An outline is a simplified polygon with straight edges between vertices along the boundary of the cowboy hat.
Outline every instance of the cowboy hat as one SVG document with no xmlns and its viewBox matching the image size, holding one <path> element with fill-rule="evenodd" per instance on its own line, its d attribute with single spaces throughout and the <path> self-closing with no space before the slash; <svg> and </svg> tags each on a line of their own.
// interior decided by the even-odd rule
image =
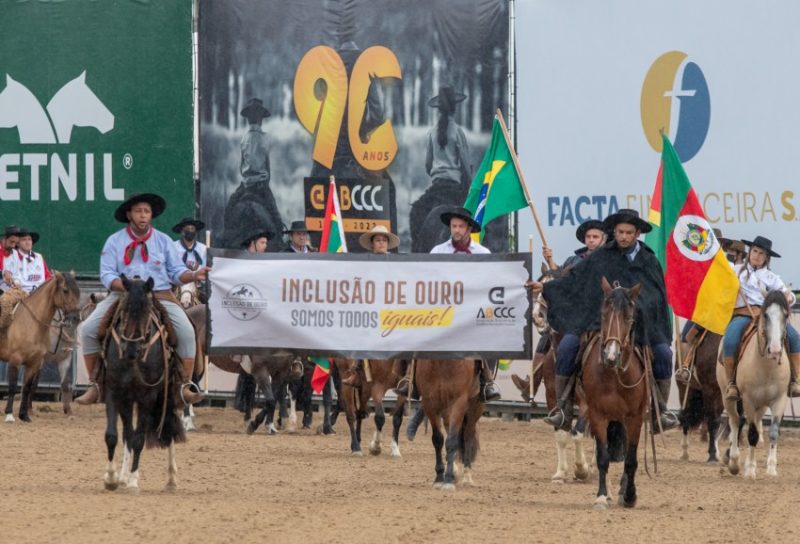
<svg viewBox="0 0 800 544">
<path fill-rule="evenodd" d="M 273 238 L 273 233 L 263 228 L 257 228 L 250 231 L 246 238 L 240 243 L 240 247 L 245 248 L 253 241 L 259 239 L 257 238 L 266 237 L 268 241 Z"/>
<path fill-rule="evenodd" d="M 205 225 L 202 221 L 196 220 L 190 217 L 184 217 L 181 221 L 172 227 L 172 231 L 176 233 L 181 233 L 183 227 L 189 225 L 193 225 L 196 229 L 198 231 L 202 230 L 205 226 Z"/>
<path fill-rule="evenodd" d="M 128 223 L 127 213 L 135 204 L 143 202 L 150 204 L 152 212 L 152 218 L 155 218 L 162 214 L 166 207 L 166 201 L 160 196 L 153 193 L 135 193 L 118 206 L 114 214 L 114 218 L 119 222 Z"/>
<path fill-rule="evenodd" d="M 15 225 L 9 225 L 5 227 L 4 233 L 4 237 L 13 236 L 18 236 L 21 231 L 19 227 Z"/>
<path fill-rule="evenodd" d="M 716 239 L 719 241 L 721 247 L 722 247 L 723 251 L 727 251 L 727 250 L 731 244 L 732 240 L 724 237 L 723 236 L 721 229 L 717 228 L 713 228 L 712 230 Z"/>
<path fill-rule="evenodd" d="M 612 233 L 615 226 L 620 223 L 627 223 L 633 225 L 644 234 L 652 230 L 652 226 L 647 222 L 640 218 L 638 211 L 631 209 L 620 209 L 614 214 L 609 215 L 603 222 L 604 227 L 607 233 Z"/>
<path fill-rule="evenodd" d="M 39 233 L 26 228 L 24 228 L 19 230 L 18 236 L 21 238 L 27 236 L 31 236 L 33 244 L 35 244 L 39 241 L 40 237 Z"/>
<path fill-rule="evenodd" d="M 452 209 L 441 214 L 441 221 L 449 227 L 451 219 L 454 217 L 460 218 L 468 223 L 474 232 L 480 232 L 481 226 L 478 222 L 474 220 L 471 212 L 465 208 L 461 207 L 453 207 Z"/>
<path fill-rule="evenodd" d="M 760 236 L 756 236 L 753 241 L 741 240 L 741 242 L 749 246 L 753 246 L 758 247 L 766 251 L 769 256 L 779 258 L 782 256 L 772 250 L 772 241 L 766 237 Z"/>
<path fill-rule="evenodd" d="M 398 247 L 400 241 L 398 236 L 392 233 L 383 225 L 376 225 L 369 231 L 362 234 L 359 238 L 359 244 L 365 249 L 372 252 L 372 238 L 376 235 L 382 235 L 387 237 L 389 241 L 388 244 L 388 249 L 390 250 Z"/>
<path fill-rule="evenodd" d="M 591 219 L 586 221 L 579 226 L 576 231 L 576 236 L 578 240 L 584 244 L 585 236 L 588 230 L 600 230 L 604 232 L 604 225 L 602 221 L 598 220 Z"/>
<path fill-rule="evenodd" d="M 283 230 L 283 234 L 290 234 L 294 232 L 303 232 L 308 233 L 308 228 L 307 228 L 304 220 L 298 220 L 292 222 L 290 228 Z"/>
<path fill-rule="evenodd" d="M 439 94 L 431 98 L 428 102 L 429 107 L 438 108 L 448 106 L 454 107 L 458 103 L 468 98 L 465 94 L 457 92 L 450 86 L 445 85 L 440 87 Z"/>
<path fill-rule="evenodd" d="M 240 112 L 242 116 L 249 120 L 256 119 L 259 121 L 272 115 L 263 105 L 262 100 L 257 98 L 251 98 Z"/>
</svg>

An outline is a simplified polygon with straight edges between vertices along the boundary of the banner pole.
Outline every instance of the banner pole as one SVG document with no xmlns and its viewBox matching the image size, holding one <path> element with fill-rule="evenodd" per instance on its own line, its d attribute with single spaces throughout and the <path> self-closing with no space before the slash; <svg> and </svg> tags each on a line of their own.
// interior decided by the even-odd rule
<svg viewBox="0 0 800 544">
<path fill-rule="evenodd" d="M 204 394 L 208 396 L 209 390 L 209 357 L 207 353 L 208 347 L 204 345 L 204 370 L 203 374 L 204 378 Z M 211 248 L 211 231 L 206 229 L 205 241 L 206 239 L 206 248 L 209 249 Z M 206 282 L 210 281 L 207 277 Z"/>
</svg>

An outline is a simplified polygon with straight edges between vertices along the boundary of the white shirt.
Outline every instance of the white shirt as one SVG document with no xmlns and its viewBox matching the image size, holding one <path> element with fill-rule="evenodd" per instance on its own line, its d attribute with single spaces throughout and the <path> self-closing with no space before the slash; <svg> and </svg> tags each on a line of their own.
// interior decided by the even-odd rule
<svg viewBox="0 0 800 544">
<path fill-rule="evenodd" d="M 430 252 L 432 254 L 453 254 L 457 253 L 451 238 L 445 242 L 434 247 Z M 470 254 L 490 254 L 492 251 L 471 239 L 469 247 Z"/>
<path fill-rule="evenodd" d="M 33 252 L 29 255 L 25 254 L 17 249 L 11 256 L 4 261 L 4 265 L 8 267 L 7 269 L 11 274 L 13 278 L 25 292 L 30 293 L 34 291 L 50 278 L 50 272 L 43 257 L 40 253 Z"/>
<path fill-rule="evenodd" d="M 182 260 L 186 257 L 185 261 L 184 261 L 188 269 L 192 270 L 196 270 L 206 265 L 207 261 L 207 247 L 202 243 L 195 241 L 193 248 L 188 251 L 180 239 L 174 241 L 174 244 L 177 249 Z M 195 255 L 191 250 L 195 250 L 200 257 L 200 262 L 197 262 Z"/>
<path fill-rule="evenodd" d="M 794 304 L 796 299 L 794 295 L 785 285 L 779 276 L 767 268 L 761 268 L 756 270 L 748 263 L 743 263 L 734 266 L 734 270 L 739 280 L 740 288 L 735 305 L 737 309 L 746 305 L 742 297 L 743 293 L 749 305 L 760 306 L 764 303 L 766 293 L 775 290 L 779 290 L 784 293 L 791 293 L 792 297 L 790 304 Z"/>
</svg>

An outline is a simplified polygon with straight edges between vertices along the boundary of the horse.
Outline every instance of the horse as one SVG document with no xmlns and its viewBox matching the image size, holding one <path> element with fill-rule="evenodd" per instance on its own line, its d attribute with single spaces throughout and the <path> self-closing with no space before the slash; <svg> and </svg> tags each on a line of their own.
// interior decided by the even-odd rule
<svg viewBox="0 0 800 544">
<path fill-rule="evenodd" d="M 723 459 L 731 474 L 739 474 L 739 445 L 743 417 L 747 425 L 748 449 L 744 473 L 744 478 L 755 479 L 756 475 L 755 449 L 762 434 L 763 417 L 768 407 L 771 413 L 771 420 L 769 428 L 769 450 L 767 462 L 767 476 L 777 476 L 777 448 L 780 426 L 788 399 L 787 395 L 790 378 L 790 369 L 787 354 L 783 343 L 790 311 L 784 295 L 779 290 L 768 293 L 762 306 L 754 334 L 744 337 L 735 374 L 735 380 L 740 392 L 740 401 L 724 400 L 730 427 L 730 446 Z M 722 393 L 726 391 L 728 383 L 723 366 L 719 363 L 716 370 L 717 382 Z"/>
<path fill-rule="evenodd" d="M 24 365 L 24 373 L 21 403 L 18 416 L 21 421 L 31 422 L 29 414 L 34 378 L 38 373 L 51 345 L 52 322 L 57 311 L 61 312 L 63 326 L 67 328 L 75 328 L 79 320 L 80 305 L 80 291 L 73 274 L 54 272 L 52 277 L 26 298 L 22 299 L 14 309 L 10 324 L 4 330 L 0 330 L 0 360 L 5 360 L 14 371 L 9 373 L 13 375 L 14 390 L 17 382 L 16 369 Z M 7 412 L 6 422 L 13 420 L 13 414 L 10 419 Z"/>
<path fill-rule="evenodd" d="M 642 285 L 637 284 L 628 289 L 615 284 L 613 288 L 604 277 L 601 282 L 604 298 L 601 307 L 601 330 L 586 346 L 584 354 L 581 381 L 588 410 L 588 417 L 591 431 L 595 438 L 599 485 L 595 505 L 596 509 L 606 509 L 611 501 L 606 482 L 610 462 L 619 458 L 619 448 L 624 447 L 624 473 L 620 481 L 619 502 L 623 507 L 635 507 L 637 500 L 635 481 L 635 474 L 638 467 L 637 452 L 643 421 L 649 400 L 647 388 L 648 384 L 643 355 L 634 347 L 633 334 L 636 311 L 636 299 Z"/>
<path fill-rule="evenodd" d="M 191 282 L 178 286 L 175 290 L 176 297 L 181 305 L 185 310 L 202 303 L 204 303 L 200 293 L 200 289 L 197 282 Z"/>
<path fill-rule="evenodd" d="M 691 346 L 683 341 L 681 345 L 682 356 L 693 358 L 692 369 L 689 384 L 676 380 L 682 404 L 682 409 L 679 417 L 683 432 L 681 444 L 682 451 L 681 460 L 689 460 L 688 447 L 689 443 L 688 436 L 690 430 L 696 428 L 705 420 L 708 432 L 708 464 L 718 464 L 718 436 L 723 408 L 723 398 L 716 380 L 717 353 L 722 337 L 719 335 L 705 330 Z"/>
<path fill-rule="evenodd" d="M 86 84 L 86 71 L 83 71 L 80 75 L 67 83 L 53 96 L 46 107 L 56 133 L 59 143 L 70 143 L 73 126 L 84 127 L 95 127 L 102 135 L 113 129 L 115 117 Z"/>
<path fill-rule="evenodd" d="M 169 317 L 152 294 L 154 280 L 130 279 L 123 275 L 121 279 L 125 291 L 116 304 L 111 307 L 101 327 L 105 368 L 105 383 L 107 464 L 104 480 L 104 489 L 112 491 L 122 486 L 135 493 L 139 491 L 139 465 L 141 453 L 145 446 L 168 449 L 168 479 L 165 489 L 173 492 L 177 487 L 177 470 L 175 444 L 185 441 L 184 430 L 177 412 L 177 400 L 182 381 L 179 368 L 180 362 L 173 350 L 176 338 L 171 332 Z M 117 473 L 114 457 L 118 436 L 117 419 L 122 419 L 124 453 L 121 469 Z M 136 413 L 134 426 L 134 408 Z"/>
<path fill-rule="evenodd" d="M 6 86 L 0 94 L 0 128 L 17 128 L 20 144 L 53 144 L 57 142 L 47 114 L 37 98 L 28 88 L 13 79 L 10 75 L 6 75 Z"/>
<path fill-rule="evenodd" d="M 398 385 L 399 377 L 393 371 L 393 360 L 369 360 L 368 365 L 371 380 L 367 380 L 366 367 L 362 368 L 357 377 L 355 385 L 342 384 L 340 402 L 344 408 L 351 437 L 351 455 L 362 456 L 361 443 L 361 426 L 369 411 L 368 402 L 373 399 L 375 413 L 374 420 L 376 429 L 369 447 L 370 454 L 378 456 L 381 452 L 382 429 L 385 423 L 385 412 L 383 401 L 386 391 Z M 399 437 L 406 397 L 400 397 L 392 412 L 393 430 L 390 448 L 392 458 L 400 458 Z M 340 376 L 350 372 L 355 361 L 351 359 L 335 359 Z"/>
<path fill-rule="evenodd" d="M 434 487 L 446 491 L 455 491 L 455 478 L 454 465 L 457 455 L 463 464 L 464 469 L 460 484 L 465 485 L 474 485 L 471 469 L 480 447 L 477 427 L 477 423 L 483 413 L 484 405 L 479 393 L 480 388 L 476 361 L 468 359 L 439 361 L 422 359 L 415 362 L 415 381 L 417 389 L 422 398 L 422 406 L 430 422 L 432 433 L 432 441 L 436 457 Z M 442 447 L 446 449 L 446 467 L 442 457 Z"/>
</svg>

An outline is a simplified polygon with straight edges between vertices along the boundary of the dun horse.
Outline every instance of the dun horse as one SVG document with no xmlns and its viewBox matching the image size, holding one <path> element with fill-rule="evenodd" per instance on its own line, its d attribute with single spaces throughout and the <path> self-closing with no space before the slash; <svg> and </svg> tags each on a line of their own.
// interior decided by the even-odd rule
<svg viewBox="0 0 800 544">
<path fill-rule="evenodd" d="M 747 424 L 748 450 L 743 477 L 755 479 L 756 475 L 755 449 L 762 434 L 762 419 L 768 407 L 771 413 L 771 422 L 769 428 L 769 450 L 767 462 L 767 475 L 777 476 L 777 448 L 780 424 L 785 411 L 790 375 L 788 357 L 783 344 L 786 333 L 786 324 L 789 317 L 789 306 L 781 291 L 772 291 L 766 297 L 753 335 L 749 337 L 745 334 L 734 379 L 739 389 L 741 401 L 724 400 L 725 407 L 729 417 L 730 433 L 730 447 L 724 458 L 731 474 L 739 474 L 739 441 L 744 419 Z M 717 365 L 717 381 L 721 391 L 726 391 L 728 383 L 722 365 Z"/>
<path fill-rule="evenodd" d="M 617 460 L 620 448 L 624 447 L 624 473 L 620 482 L 619 503 L 626 507 L 635 507 L 637 498 L 634 478 L 638 465 L 637 450 L 648 400 L 647 388 L 648 382 L 642 357 L 634 346 L 633 335 L 636 306 L 635 302 L 640 289 L 639 284 L 629 289 L 618 286 L 612 287 L 604 277 L 601 285 L 605 295 L 601 308 L 601 332 L 586 347 L 581 379 L 588 408 L 588 415 L 591 431 L 595 437 L 596 458 L 599 475 L 599 486 L 594 506 L 599 509 L 606 509 L 611 501 L 606 482 L 609 465 L 612 459 Z"/>
<path fill-rule="evenodd" d="M 103 339 L 105 368 L 105 394 L 107 425 L 105 435 L 108 458 L 104 483 L 106 490 L 115 490 L 121 485 L 133 492 L 138 492 L 139 467 L 140 458 L 144 445 L 169 449 L 167 490 L 175 490 L 177 486 L 177 471 L 175 443 L 185 441 L 184 430 L 177 412 L 176 400 L 179 396 L 180 379 L 177 359 L 173 350 L 175 339 L 168 316 L 152 294 L 153 280 L 128 279 L 124 274 L 121 278 L 126 292 L 120 297 L 119 302 L 111 307 L 101 327 L 100 335 Z M 120 472 L 115 471 L 114 455 L 118 439 L 117 418 L 122 419 L 124 456 Z"/>
<path fill-rule="evenodd" d="M 19 302 L 15 309 L 11 322 L 5 330 L 0 332 L 0 360 L 6 360 L 13 370 L 9 373 L 15 387 L 18 367 L 25 366 L 19 420 L 30 422 L 29 409 L 35 377 L 38 373 L 45 358 L 50 350 L 52 323 L 57 310 L 64 316 L 58 326 L 73 329 L 78 325 L 80 308 L 80 291 L 73 275 L 55 272 L 54 276 L 28 297 Z M 13 415 L 7 410 L 6 422 L 13 421 Z M 10 387 L 9 408 L 13 409 L 11 393 L 15 388 Z"/>
<path fill-rule="evenodd" d="M 423 408 L 430 421 L 436 458 L 434 487 L 444 490 L 455 490 L 454 464 L 458 455 L 464 467 L 462 483 L 468 485 L 473 484 L 471 468 L 479 450 L 477 423 L 483 412 L 484 404 L 479 395 L 479 383 L 475 360 L 451 360 L 447 361 L 417 360 L 415 376 L 416 387 L 422 398 Z M 446 467 L 442 455 L 443 446 L 446 451 Z"/>
</svg>

